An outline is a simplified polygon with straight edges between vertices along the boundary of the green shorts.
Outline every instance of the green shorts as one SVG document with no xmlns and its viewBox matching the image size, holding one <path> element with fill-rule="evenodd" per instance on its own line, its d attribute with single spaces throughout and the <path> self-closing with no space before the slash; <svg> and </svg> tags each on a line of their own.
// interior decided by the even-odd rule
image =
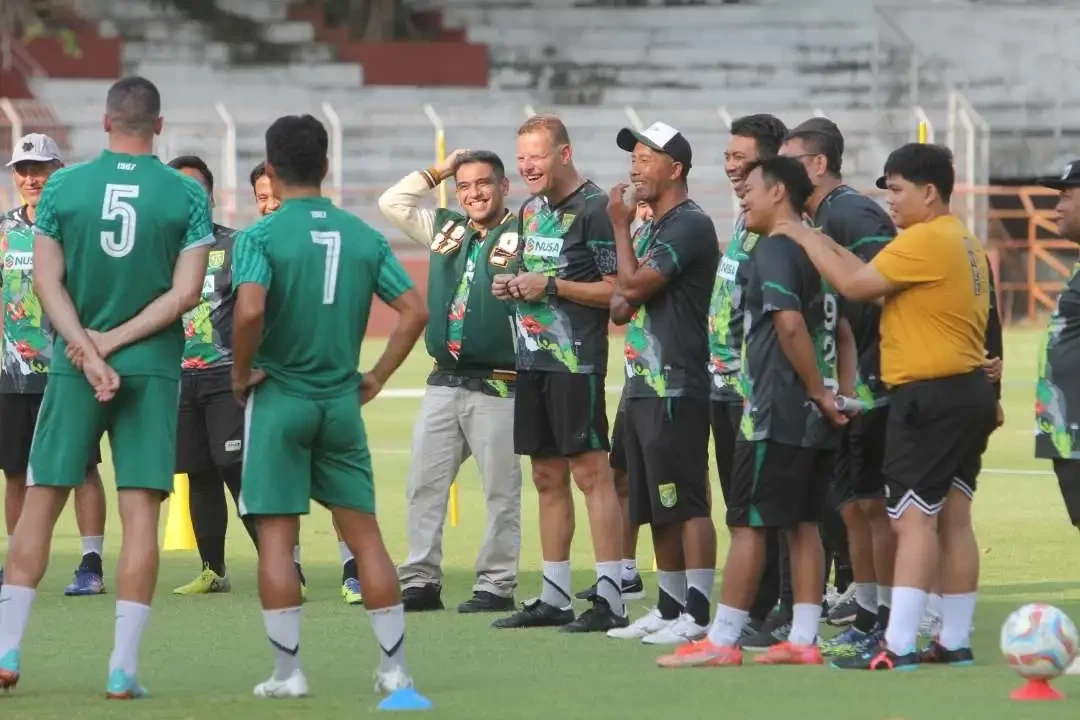
<svg viewBox="0 0 1080 720">
<path fill-rule="evenodd" d="M 122 376 L 116 397 L 106 403 L 99 403 L 91 387 L 83 376 L 58 374 L 50 376 L 44 396 L 31 448 L 27 478 L 27 485 L 70 488 L 82 485 L 86 474 L 86 459 L 90 457 L 103 432 L 108 432 L 117 489 L 146 489 L 172 493 L 179 391 L 179 380 L 153 376 Z"/>
<path fill-rule="evenodd" d="M 242 515 L 297 515 L 309 513 L 312 498 L 324 506 L 345 508 L 367 513 L 375 512 L 373 472 L 357 394 L 352 392 L 326 399 L 311 399 L 286 393 L 270 378 L 253 389 L 246 403 L 243 472 L 239 506 Z"/>
</svg>

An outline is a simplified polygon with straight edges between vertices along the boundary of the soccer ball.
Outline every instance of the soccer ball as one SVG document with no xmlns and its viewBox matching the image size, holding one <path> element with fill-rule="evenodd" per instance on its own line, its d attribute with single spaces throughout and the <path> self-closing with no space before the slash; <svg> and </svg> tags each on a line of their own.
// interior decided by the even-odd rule
<svg viewBox="0 0 1080 720">
<path fill-rule="evenodd" d="M 1018 674 L 1027 678 L 1052 678 L 1063 674 L 1076 656 L 1078 644 L 1077 628 L 1068 616 L 1058 608 L 1048 605 L 1036 603 L 1023 606 L 1012 613 L 1006 620 L 1001 630 L 1000 643 L 1004 657 Z"/>
</svg>

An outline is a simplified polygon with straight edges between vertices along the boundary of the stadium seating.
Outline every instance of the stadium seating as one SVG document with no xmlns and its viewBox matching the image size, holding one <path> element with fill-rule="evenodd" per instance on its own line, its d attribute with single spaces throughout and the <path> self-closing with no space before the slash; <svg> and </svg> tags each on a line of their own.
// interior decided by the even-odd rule
<svg viewBox="0 0 1080 720">
<path fill-rule="evenodd" d="M 406 171 L 434 161 L 434 128 L 424 106 L 429 103 L 444 124 L 447 147 L 490 147 L 513 165 L 515 127 L 533 110 L 559 112 L 571 130 L 580 169 L 605 186 L 625 177 L 627 159 L 614 148 L 613 133 L 635 114 L 644 124 L 662 118 L 684 130 L 697 150 L 692 190 L 718 219 L 731 215 L 721 160 L 726 133 L 721 107 L 730 115 L 771 110 L 792 124 L 820 111 L 838 121 L 848 141 L 844 170 L 854 184 L 866 187 L 892 146 L 913 138 L 915 120 L 910 107 L 912 58 L 918 53 L 936 60 L 917 66 L 919 96 L 944 140 L 946 83 L 960 77 L 974 99 L 986 83 L 1007 83 L 1017 88 L 1004 105 L 979 107 L 995 127 L 1030 121 L 1031 108 L 1045 107 L 1046 90 L 1063 84 L 1050 78 L 1032 79 L 1028 62 L 1005 75 L 992 42 L 949 42 L 965 33 L 965 11 L 923 2 L 875 12 L 870 2 L 843 0 L 799 4 L 777 0 L 671 8 L 654 1 L 632 9 L 558 0 L 489 3 L 478 0 L 430 0 L 410 5 L 440 9 L 444 23 L 465 29 L 469 40 L 489 45 L 491 89 L 364 86 L 361 66 L 336 60 L 333 46 L 319 41 L 310 22 L 290 20 L 289 0 L 218 0 L 217 8 L 228 13 L 229 23 L 192 20 L 169 4 L 151 0 L 88 1 L 106 31 L 124 36 L 124 71 L 145 74 L 167 90 L 163 153 L 200 152 L 217 172 L 223 168 L 224 122 L 214 103 L 221 103 L 235 124 L 240 207 L 246 211 L 245 175 L 261 156 L 261 134 L 269 118 L 289 112 L 321 112 L 327 102 L 343 123 L 342 174 L 347 205 L 381 223 L 373 206 L 380 190 Z M 75 156 L 86 156 L 100 145 L 99 120 L 104 82 L 38 78 L 33 91 L 70 126 L 69 139 Z M 996 143 L 994 158 L 1011 172 L 1039 172 L 1058 161 L 1058 147 L 1044 138 L 1011 139 L 1016 151 Z M 979 11 L 995 31 L 1005 35 L 1008 23 L 1038 17 L 1038 11 L 994 7 Z M 1056 44 L 1029 55 L 1047 64 Z M 1052 19 L 1032 26 L 1048 33 Z M 973 51 L 986 62 L 964 61 Z"/>
</svg>

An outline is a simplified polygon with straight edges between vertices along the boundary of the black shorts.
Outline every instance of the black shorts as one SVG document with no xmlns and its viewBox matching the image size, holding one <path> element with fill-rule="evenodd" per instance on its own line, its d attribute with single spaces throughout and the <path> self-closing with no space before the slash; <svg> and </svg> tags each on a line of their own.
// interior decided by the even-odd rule
<svg viewBox="0 0 1080 720">
<path fill-rule="evenodd" d="M 1080 460 L 1064 459 L 1053 459 L 1053 466 L 1054 472 L 1058 480 L 1059 486 L 1071 523 L 1075 526 L 1080 527 Z"/>
<path fill-rule="evenodd" d="M 727 523 L 730 527 L 789 528 L 804 522 L 821 522 L 824 513 L 829 487 L 833 477 L 835 451 L 787 445 L 768 440 L 748 441 L 739 438 L 735 445 L 731 485 L 728 498 Z"/>
<path fill-rule="evenodd" d="M 6 473 L 21 475 L 27 472 L 30 450 L 39 413 L 44 394 L 33 393 L 29 394 L 3 393 L 0 397 L 0 439 L 0 469 Z M 87 471 L 101 463 L 100 442 L 93 447 L 87 466 Z"/>
<path fill-rule="evenodd" d="M 708 483 L 709 404 L 707 400 L 688 397 L 672 398 L 628 398 L 624 405 L 623 430 L 630 492 L 629 499 L 630 520 L 633 525 L 650 524 L 660 526 L 710 515 Z"/>
<path fill-rule="evenodd" d="M 627 472 L 627 462 L 624 438 L 624 411 L 621 406 L 612 425 L 612 432 L 610 446 L 609 462 L 612 469 Z"/>
<path fill-rule="evenodd" d="M 610 451 L 605 399 L 604 376 L 538 371 L 519 371 L 516 379 L 514 410 L 514 449 L 516 454 L 534 457 L 573 457 L 589 451 Z"/>
<path fill-rule="evenodd" d="M 976 490 L 976 479 L 981 467 L 981 457 L 996 423 L 996 398 L 989 380 L 981 369 L 971 373 L 931 380 L 907 383 L 896 388 L 891 395 L 883 470 L 886 477 L 886 499 L 890 516 L 897 519 L 912 504 L 927 515 L 934 515 L 941 511 L 950 488 L 955 487 L 971 498 Z"/>
<path fill-rule="evenodd" d="M 888 407 L 884 406 L 856 416 L 844 431 L 840 449 L 837 453 L 833 489 L 834 506 L 840 507 L 852 501 L 877 498 L 883 496 L 885 485 L 883 468 L 888 417 Z"/>
<path fill-rule="evenodd" d="M 183 374 L 180 385 L 180 398 L 177 431 L 175 473 L 190 473 L 206 471 L 229 466 L 241 462 L 243 457 L 244 412 L 231 393 L 231 368 L 224 367 Z"/>
<path fill-rule="evenodd" d="M 743 412 L 743 401 L 710 400 L 710 415 L 715 457 L 721 491 L 726 504 L 729 497 L 736 440 L 739 435 L 739 428 Z"/>
</svg>

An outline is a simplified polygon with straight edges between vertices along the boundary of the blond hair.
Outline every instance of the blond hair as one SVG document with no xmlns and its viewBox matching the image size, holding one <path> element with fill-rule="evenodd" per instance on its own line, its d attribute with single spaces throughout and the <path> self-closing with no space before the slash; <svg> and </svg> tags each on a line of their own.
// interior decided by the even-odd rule
<svg viewBox="0 0 1080 720">
<path fill-rule="evenodd" d="M 566 126 L 560 118 L 553 114 L 537 114 L 527 119 L 518 129 L 518 136 L 530 133 L 544 131 L 549 132 L 556 144 L 570 144 L 570 139 Z"/>
</svg>

